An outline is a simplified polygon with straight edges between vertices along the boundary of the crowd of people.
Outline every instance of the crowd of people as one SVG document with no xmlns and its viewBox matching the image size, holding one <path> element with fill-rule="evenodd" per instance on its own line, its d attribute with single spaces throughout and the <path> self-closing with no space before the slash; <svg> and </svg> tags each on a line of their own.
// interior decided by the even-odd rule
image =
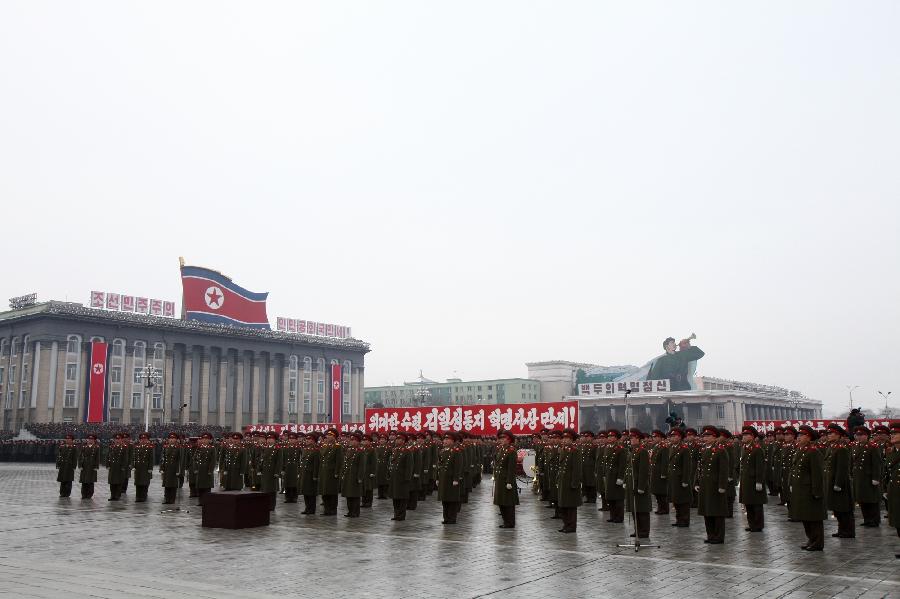
<svg viewBox="0 0 900 599">
<path fill-rule="evenodd" d="M 110 440 L 123 433 L 133 437 L 144 431 L 144 424 L 96 423 L 26 423 L 23 428 L 39 439 L 52 439 L 59 440 L 64 438 L 68 435 L 73 435 L 75 439 L 86 439 L 89 435 L 93 435 L 99 440 Z M 150 438 L 166 438 L 170 432 L 176 432 L 180 436 L 195 437 L 205 432 L 210 432 L 217 436 L 221 436 L 231 429 L 227 427 L 195 424 L 170 424 L 152 424 L 149 428 Z"/>
<path fill-rule="evenodd" d="M 16 433 L 12 431 L 4 430 L 0 430 L 0 441 L 5 441 L 11 439 L 16 436 Z"/>
<path fill-rule="evenodd" d="M 101 462 L 106 466 L 111 500 L 120 500 L 132 476 L 144 501 L 157 463 L 166 504 L 177 501 L 177 488 L 188 482 L 191 497 L 201 498 L 211 490 L 256 490 L 270 494 L 270 509 L 275 509 L 279 491 L 292 504 L 302 495 L 307 515 L 315 514 L 318 497 L 325 507 L 323 515 L 336 515 L 339 496 L 346 499 L 348 517 L 358 517 L 360 508 L 371 507 L 374 497 L 393 500 L 393 520 L 402 520 L 435 491 L 443 505 L 443 524 L 454 524 L 471 491 L 479 485 L 484 471 L 493 474 L 493 502 L 498 506 L 503 528 L 515 528 L 515 510 L 521 498 L 517 478 L 517 445 L 535 449 L 532 489 L 562 523 L 561 533 L 576 533 L 578 507 L 599 505 L 611 524 L 623 524 L 625 511 L 632 512 L 637 544 L 650 536 L 650 512 L 663 516 L 674 510 L 674 527 L 690 527 L 692 510 L 704 519 L 708 544 L 725 543 L 725 519 L 734 517 L 736 502 L 744 505 L 747 533 L 761 532 L 765 525 L 765 506 L 772 501 L 786 507 L 790 521 L 802 523 L 808 539 L 801 549 L 821 552 L 825 547 L 824 523 L 830 510 L 838 521 L 834 538 L 855 539 L 857 505 L 865 528 L 881 526 L 883 508 L 888 512 L 888 524 L 900 534 L 900 423 L 870 429 L 862 425 L 850 432 L 834 422 L 823 433 L 805 425 L 780 427 L 763 435 L 749 425 L 739 435 L 708 425 L 700 430 L 674 426 L 668 434 L 657 430 L 648 435 L 637 429 L 599 431 L 545 430 L 525 440 L 503 430 L 495 440 L 462 433 L 340 433 L 334 429 L 321 433 L 256 433 L 246 436 L 233 432 L 217 440 L 209 431 L 192 440 L 171 432 L 161 447 L 145 432 L 136 444 L 123 433 L 113 440 L 104 454 L 95 435 L 76 445 L 73 434 L 60 446 L 57 458 L 61 496 L 68 497 L 77 466 L 84 499 L 92 497 Z"/>
</svg>

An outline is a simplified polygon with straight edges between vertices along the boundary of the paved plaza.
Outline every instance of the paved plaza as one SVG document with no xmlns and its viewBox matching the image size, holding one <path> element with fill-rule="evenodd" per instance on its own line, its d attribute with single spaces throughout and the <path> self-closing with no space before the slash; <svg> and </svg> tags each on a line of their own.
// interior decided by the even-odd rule
<svg viewBox="0 0 900 599">
<path fill-rule="evenodd" d="M 595 506 L 580 507 L 577 535 L 557 533 L 560 523 L 529 491 L 523 491 L 515 530 L 498 529 L 499 517 L 491 502 L 489 477 L 472 495 L 455 526 L 442 526 L 440 505 L 432 495 L 402 522 L 392 522 L 390 500 L 378 500 L 357 519 L 338 517 L 301 516 L 302 504 L 279 504 L 268 527 L 236 531 L 202 528 L 196 500 L 187 498 L 187 487 L 179 495 L 180 511 L 162 512 L 160 480 L 154 479 L 148 503 L 135 505 L 133 486 L 122 503 L 107 502 L 108 486 L 99 483 L 93 500 L 81 501 L 76 483 L 71 499 L 59 499 L 53 465 L 0 463 L 0 597 L 130 598 L 135 597 L 392 597 L 518 597 L 711 597 L 750 598 L 900 597 L 900 541 L 892 528 L 858 529 L 856 540 L 834 540 L 835 521 L 826 522 L 826 552 L 811 553 L 798 550 L 805 539 L 800 523 L 787 523 L 785 508 L 767 505 L 764 533 L 746 533 L 742 514 L 727 523 L 726 545 L 705 545 L 702 519 L 694 517 L 690 529 L 671 528 L 672 516 L 651 516 L 651 540 L 662 547 L 635 551 L 616 545 L 628 542 L 629 524 L 609 524 Z"/>
</svg>

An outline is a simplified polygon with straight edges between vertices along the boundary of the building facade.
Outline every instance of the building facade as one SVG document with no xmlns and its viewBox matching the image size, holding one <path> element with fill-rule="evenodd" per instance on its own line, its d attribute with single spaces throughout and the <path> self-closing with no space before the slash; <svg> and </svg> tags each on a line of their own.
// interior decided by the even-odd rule
<svg viewBox="0 0 900 599">
<path fill-rule="evenodd" d="M 443 383 L 427 379 L 420 374 L 419 380 L 406 382 L 402 385 L 375 387 L 369 387 L 364 389 L 364 401 L 366 406 L 377 406 L 394 407 L 420 405 L 440 406 L 451 405 L 524 403 L 541 402 L 541 386 L 538 381 L 520 378 L 465 381 L 458 379 L 449 379 Z"/>
<path fill-rule="evenodd" d="M 738 431 L 745 421 L 774 420 L 813 420 L 822 418 L 822 405 L 820 401 L 809 398 L 799 392 L 775 386 L 700 376 L 695 377 L 693 390 L 687 391 L 634 394 L 625 402 L 624 393 L 605 395 L 577 395 L 577 372 L 590 370 L 598 380 L 604 380 L 603 373 L 608 373 L 607 381 L 622 380 L 633 366 L 617 366 L 607 367 L 567 361 L 549 361 L 527 363 L 529 378 L 539 381 L 545 401 L 574 400 L 579 402 L 581 428 L 599 429 L 615 427 L 634 426 L 645 429 L 659 428 L 666 431 L 666 419 L 672 411 L 682 417 L 688 426 L 714 425 Z"/>
<path fill-rule="evenodd" d="M 104 341 L 110 345 L 106 376 L 108 418 L 110 422 L 143 423 L 146 401 L 150 406 L 151 422 L 190 422 L 231 427 L 234 431 L 249 424 L 334 422 L 331 412 L 331 364 L 341 364 L 342 422 L 360 422 L 363 418 L 364 355 L 370 350 L 367 343 L 354 339 L 342 339 L 212 325 L 175 319 L 91 309 L 74 303 L 48 302 L 0 314 L 0 429 L 17 430 L 27 422 L 82 422 L 85 416 L 91 341 Z M 149 364 L 162 372 L 161 382 L 147 393 L 139 374 Z"/>
</svg>

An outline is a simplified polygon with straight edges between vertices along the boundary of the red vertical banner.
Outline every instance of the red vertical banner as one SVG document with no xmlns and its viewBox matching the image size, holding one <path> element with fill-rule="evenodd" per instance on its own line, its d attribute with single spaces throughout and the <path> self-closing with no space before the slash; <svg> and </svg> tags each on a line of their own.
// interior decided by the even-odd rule
<svg viewBox="0 0 900 599">
<path fill-rule="evenodd" d="M 342 410 L 342 369 L 340 364 L 331 364 L 332 413 L 332 423 L 341 424 Z"/>
<path fill-rule="evenodd" d="M 105 403 L 106 369 L 107 363 L 108 343 L 95 341 L 91 345 L 91 360 L 87 409 L 85 415 L 85 421 L 89 423 L 105 422 L 106 407 Z"/>
</svg>

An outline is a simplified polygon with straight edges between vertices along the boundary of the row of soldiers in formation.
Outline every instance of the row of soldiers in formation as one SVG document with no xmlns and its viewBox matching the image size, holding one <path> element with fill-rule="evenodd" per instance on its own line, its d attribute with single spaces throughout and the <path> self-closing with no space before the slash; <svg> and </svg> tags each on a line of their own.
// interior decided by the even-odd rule
<svg viewBox="0 0 900 599">
<path fill-rule="evenodd" d="M 576 531 L 576 509 L 584 503 L 596 503 L 599 495 L 603 511 L 609 511 L 608 522 L 623 523 L 625 510 L 633 512 L 637 538 L 649 538 L 652 497 L 657 498 L 656 514 L 668 514 L 670 505 L 674 506 L 676 527 L 689 527 L 692 506 L 704 517 L 708 544 L 724 543 L 724 520 L 733 516 L 736 499 L 746 507 L 748 532 L 760 532 L 764 526 L 763 506 L 768 503 L 768 496 L 777 496 L 788 508 L 789 520 L 803 522 L 808 541 L 802 548 L 811 552 L 824 549 L 824 522 L 830 509 L 838 521 L 838 530 L 832 537 L 855 538 L 854 506 L 859 503 L 865 528 L 880 526 L 880 501 L 885 500 L 890 524 L 900 534 L 900 422 L 890 427 L 877 427 L 873 434 L 864 426 L 855 428 L 853 443 L 841 425 L 831 424 L 822 435 L 809 426 L 779 428 L 762 437 L 752 425 L 743 428 L 739 439 L 724 429 L 706 425 L 699 435 L 695 429 L 674 428 L 668 435 L 656 430 L 649 436 L 634 428 L 623 435 L 617 430 L 580 433 L 577 441 L 563 432 L 546 432 L 536 435 L 535 485 L 543 500 L 556 509 L 553 517 L 563 519 L 563 533 Z"/>
<path fill-rule="evenodd" d="M 503 430 L 496 442 L 463 433 L 417 433 L 393 432 L 388 435 L 353 433 L 339 434 L 335 428 L 322 433 L 287 433 L 282 439 L 276 433 L 257 433 L 247 437 L 235 432 L 215 444 L 211 434 L 205 433 L 194 444 L 171 432 L 163 447 L 158 469 L 164 491 L 164 503 L 173 503 L 185 479 L 189 482 L 190 496 L 201 498 L 217 486 L 226 491 L 249 489 L 270 494 L 270 509 L 274 509 L 277 492 L 283 491 L 286 503 L 296 503 L 302 495 L 305 507 L 301 514 L 315 514 L 318 496 L 322 499 L 325 515 L 336 515 L 339 495 L 346 499 L 347 517 L 359 517 L 361 507 L 371 507 L 376 491 L 380 499 L 392 498 L 394 510 L 393 520 L 404 521 L 408 510 L 415 510 L 418 503 L 436 491 L 444 507 L 444 524 L 455 524 L 462 504 L 468 502 L 469 493 L 481 483 L 483 470 L 496 473 L 495 500 L 504 519 L 504 527 L 515 526 L 514 507 L 517 503 L 515 436 Z M 144 502 L 153 473 L 153 451 L 156 445 L 145 432 L 134 445 L 127 435 L 117 435 L 102 461 L 106 469 L 111 501 L 120 500 L 133 473 L 138 502 Z M 60 497 L 69 497 L 78 467 L 82 498 L 92 498 L 101 462 L 100 446 L 91 434 L 84 444 L 76 445 L 70 435 L 59 447 L 57 462 Z"/>
</svg>

